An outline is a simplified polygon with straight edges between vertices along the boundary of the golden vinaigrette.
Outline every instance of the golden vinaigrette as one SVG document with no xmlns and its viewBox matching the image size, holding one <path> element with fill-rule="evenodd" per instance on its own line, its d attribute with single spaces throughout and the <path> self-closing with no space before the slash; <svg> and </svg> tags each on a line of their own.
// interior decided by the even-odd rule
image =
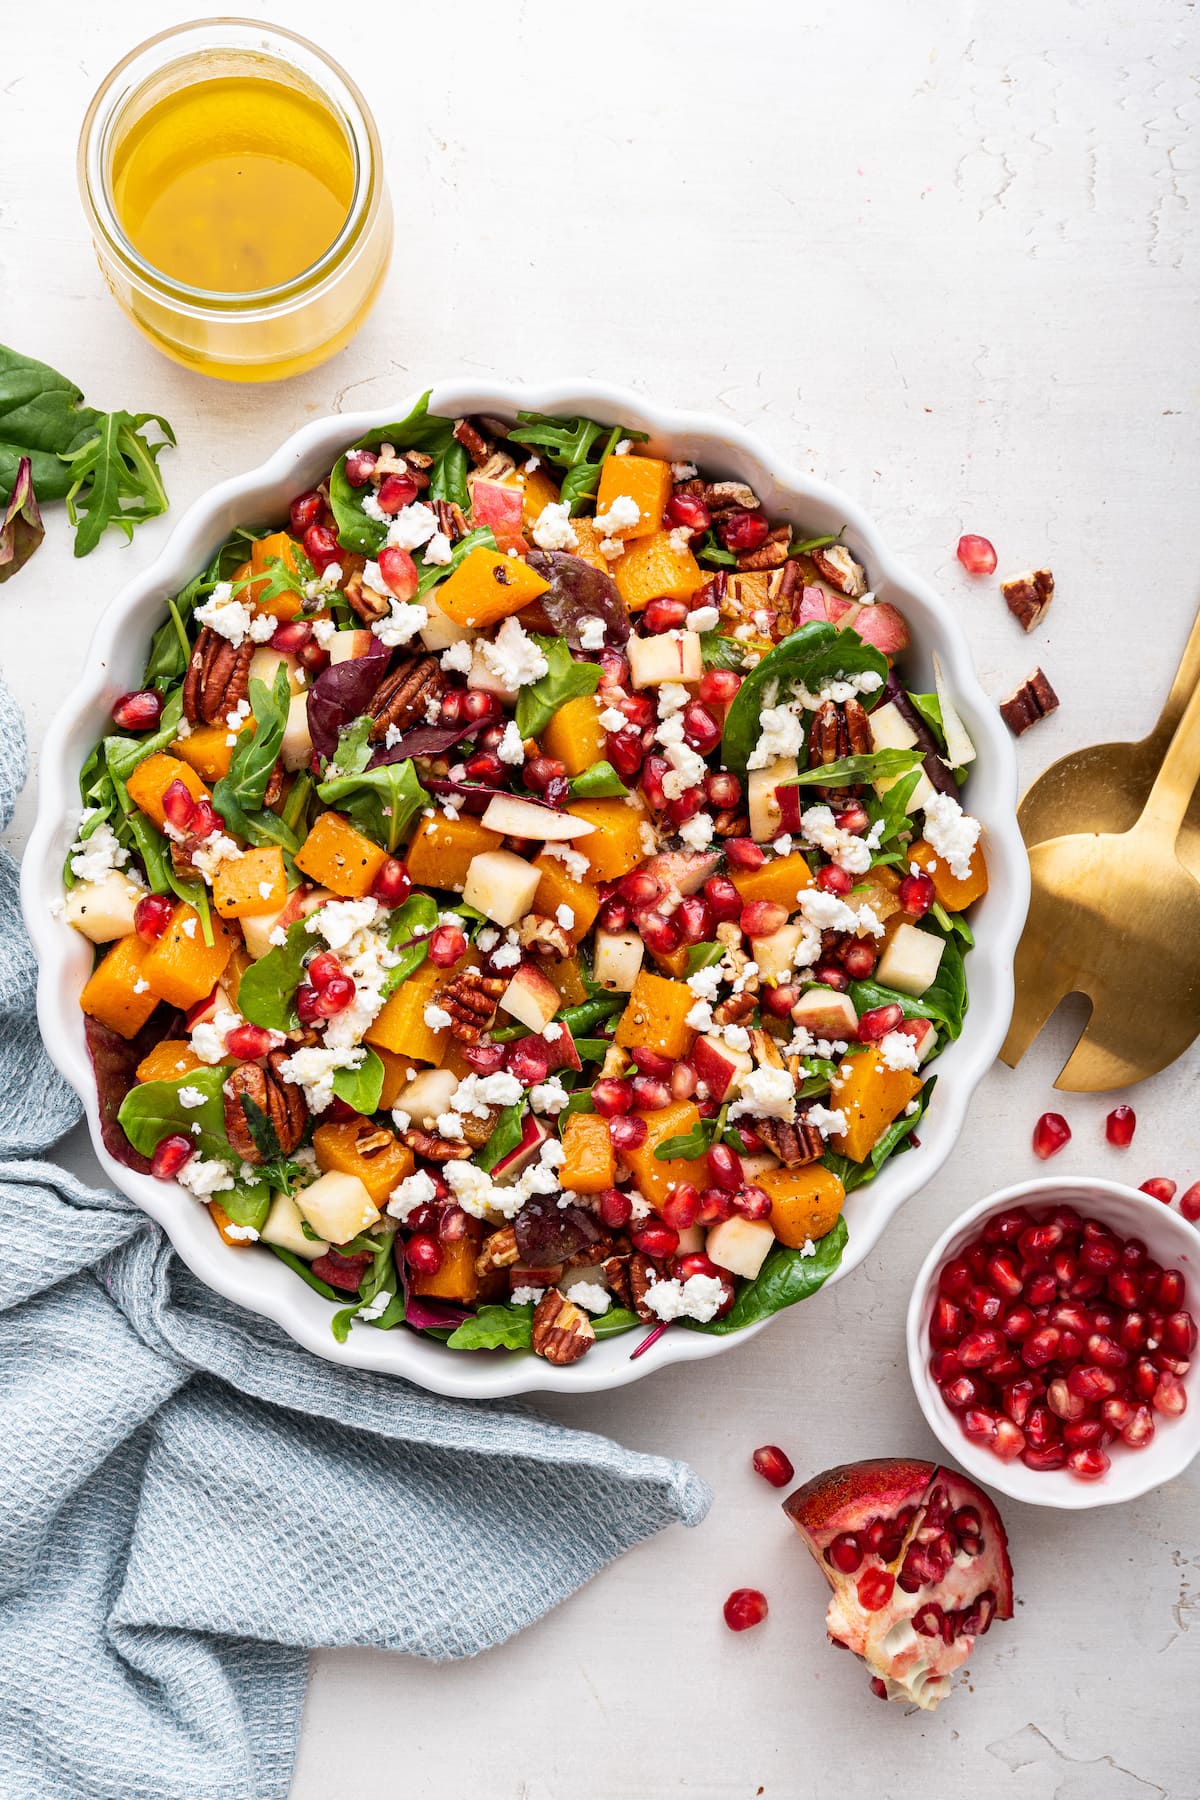
<svg viewBox="0 0 1200 1800">
<path fill-rule="evenodd" d="M 354 190 L 354 165 L 350 146 L 336 119 L 311 96 L 282 82 L 254 75 L 196 81 L 157 101 L 115 147 L 112 172 L 114 207 L 129 241 L 147 263 L 176 282 L 210 292 L 249 294 L 287 283 L 318 261 L 346 222 Z"/>
</svg>

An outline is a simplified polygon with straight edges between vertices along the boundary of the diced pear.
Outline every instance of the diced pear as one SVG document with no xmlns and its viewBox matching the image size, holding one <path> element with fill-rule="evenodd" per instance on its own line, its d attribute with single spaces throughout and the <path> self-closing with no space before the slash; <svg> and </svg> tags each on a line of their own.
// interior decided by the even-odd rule
<svg viewBox="0 0 1200 1800">
<path fill-rule="evenodd" d="M 297 1205 L 302 1215 L 319 1235 L 331 1244 L 342 1244 L 375 1223 L 381 1215 L 364 1184 L 357 1176 L 330 1170 L 297 1195 Z"/>
<path fill-rule="evenodd" d="M 429 652 L 438 652 L 457 642 L 472 638 L 476 635 L 473 630 L 459 625 L 442 610 L 432 593 L 428 593 L 421 602 L 428 615 L 427 623 L 419 632 L 420 641 Z"/>
<path fill-rule="evenodd" d="M 306 1237 L 302 1228 L 302 1216 L 295 1202 L 289 1195 L 281 1191 L 274 1193 L 269 1211 L 259 1235 L 262 1242 L 280 1247 L 303 1259 L 312 1261 L 324 1254 L 330 1247 L 327 1241 Z"/>
<path fill-rule="evenodd" d="M 955 768 L 966 766 L 976 758 L 976 748 L 954 704 L 945 681 L 938 656 L 933 652 L 932 659 L 936 691 L 942 718 L 943 731 L 946 741 L 948 761 Z"/>
<path fill-rule="evenodd" d="M 308 767 L 313 753 L 313 747 L 308 722 L 307 708 L 308 704 L 307 691 L 293 695 L 291 700 L 280 752 L 284 768 L 291 772 L 297 772 Z"/>
<path fill-rule="evenodd" d="M 597 827 L 589 820 L 523 799 L 515 795 L 497 794 L 490 801 L 480 820 L 483 826 L 502 835 L 533 838 L 542 841 L 564 841 L 591 835 Z"/>
<path fill-rule="evenodd" d="M 752 959 L 757 963 L 760 979 L 788 979 L 793 972 L 793 959 L 804 934 L 804 926 L 796 921 L 784 925 L 768 936 L 750 939 Z"/>
<path fill-rule="evenodd" d="M 754 841 L 764 843 L 771 841 L 782 826 L 782 806 L 776 791 L 779 783 L 794 779 L 798 773 L 798 763 L 795 757 L 784 757 L 766 768 L 751 770 L 747 783 L 747 803 L 751 835 Z"/>
<path fill-rule="evenodd" d="M 496 850 L 482 852 L 473 858 L 468 866 L 462 899 L 502 927 L 512 926 L 530 910 L 541 876 L 540 871 L 511 851 Z"/>
<path fill-rule="evenodd" d="M 626 646 L 633 687 L 642 688 L 669 682 L 686 683 L 700 680 L 703 674 L 703 660 L 699 634 L 687 631 L 673 631 L 650 637 L 631 637 Z"/>
<path fill-rule="evenodd" d="M 876 968 L 874 979 L 881 984 L 913 997 L 921 996 L 936 978 L 944 948 L 943 940 L 908 923 L 900 923 L 885 949 Z"/>
<path fill-rule="evenodd" d="M 775 1234 L 768 1222 L 748 1219 L 736 1215 L 710 1228 L 706 1242 L 706 1253 L 715 1264 L 733 1274 L 751 1280 L 757 1276 L 775 1240 Z"/>
<path fill-rule="evenodd" d="M 814 987 L 806 991 L 792 1008 L 793 1024 L 807 1028 L 817 1038 L 849 1042 L 857 1039 L 857 1017 L 854 1006 L 846 994 L 824 987 Z"/>
<path fill-rule="evenodd" d="M 297 657 L 272 649 L 267 645 L 262 645 L 254 651 L 248 669 L 248 679 L 263 682 L 269 689 L 273 689 L 276 673 L 281 666 L 286 669 L 291 693 L 296 694 L 306 689 L 307 676 L 299 677 L 300 666 Z"/>
<path fill-rule="evenodd" d="M 67 922 L 94 943 L 106 943 L 133 933 L 135 909 L 147 890 L 138 887 L 121 872 L 113 869 L 99 881 L 80 881 L 66 894 L 65 915 Z"/>
<path fill-rule="evenodd" d="M 633 931 L 614 933 L 597 929 L 594 936 L 593 953 L 593 975 L 596 982 L 606 989 L 618 992 L 630 992 L 644 959 L 645 945 L 639 934 Z"/>
<path fill-rule="evenodd" d="M 458 1086 L 458 1078 L 452 1071 L 444 1069 L 430 1069 L 418 1073 L 401 1092 L 394 1109 L 406 1113 L 415 1126 L 426 1128 L 448 1110 Z"/>
</svg>

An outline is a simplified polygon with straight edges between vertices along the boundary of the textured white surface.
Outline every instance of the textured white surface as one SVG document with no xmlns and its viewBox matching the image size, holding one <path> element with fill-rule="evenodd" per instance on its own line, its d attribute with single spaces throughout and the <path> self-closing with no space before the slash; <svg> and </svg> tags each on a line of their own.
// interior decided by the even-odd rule
<svg viewBox="0 0 1200 1800">
<path fill-rule="evenodd" d="M 960 602 L 985 688 L 1001 696 L 1041 658 L 1064 703 L 1020 748 L 1028 776 L 1070 745 L 1149 727 L 1197 600 L 1188 542 L 1199 463 L 1196 422 L 1196 19 L 1185 0 L 1015 0 L 1003 9 L 923 1 L 663 8 L 617 0 L 601 14 L 548 4 L 341 10 L 293 0 L 286 21 L 331 45 L 366 88 L 384 135 L 402 245 L 379 309 L 339 361 L 279 390 L 220 388 L 167 365 L 135 336 L 103 293 L 75 200 L 71 137 L 93 87 L 137 38 L 190 14 L 168 0 L 127 0 L 107 12 L 61 0 L 51 29 L 29 8 L 7 21 L 0 91 L 0 311 L 5 339 L 68 370 L 97 404 L 163 409 L 181 435 L 167 478 L 176 508 L 316 414 L 380 402 L 424 377 L 483 371 L 523 381 L 568 372 L 625 380 L 668 403 L 725 411 L 864 500 L 901 556 Z M 1014 1074 L 998 1067 L 982 1088 L 956 1155 L 853 1279 L 731 1356 L 570 1408 L 571 1420 L 694 1461 L 719 1495 L 706 1526 L 647 1546 L 522 1640 L 474 1664 L 435 1670 L 353 1651 L 318 1657 L 293 1800 L 331 1800 L 368 1783 L 381 1800 L 440 1800 L 449 1791 L 515 1800 L 684 1793 L 696 1800 L 940 1794 L 1047 1800 L 1191 1800 L 1198 1788 L 1189 1730 L 1200 1659 L 1195 1475 L 1131 1507 L 1068 1519 L 1008 1505 L 1020 1602 L 1014 1623 L 993 1631 L 954 1698 L 931 1720 L 874 1703 L 857 1668 L 822 1643 L 823 1587 L 746 1462 L 755 1443 L 783 1442 L 802 1475 L 845 1457 L 931 1447 L 904 1375 L 903 1316 L 909 1285 L 928 1243 L 969 1199 L 1034 1171 L 1026 1137 L 1069 1043 L 1060 1022 Z M 3 592 L 3 664 L 38 730 L 75 677 L 92 619 L 133 563 L 148 561 L 166 521 L 75 565 L 59 515 L 35 566 Z M 1057 1168 L 1200 1177 L 1194 1053 L 1139 1094 L 1136 1146 L 1123 1156 L 1102 1147 L 1103 1099 L 1066 1101 L 1076 1135 Z M 992 536 L 1007 573 L 1047 559 L 1060 587 L 1044 630 L 1025 643 L 990 584 L 969 584 L 952 559 L 961 529 Z M 759 1631 L 733 1639 L 718 1621 L 721 1599 L 743 1582 L 765 1587 L 774 1611 Z"/>
</svg>

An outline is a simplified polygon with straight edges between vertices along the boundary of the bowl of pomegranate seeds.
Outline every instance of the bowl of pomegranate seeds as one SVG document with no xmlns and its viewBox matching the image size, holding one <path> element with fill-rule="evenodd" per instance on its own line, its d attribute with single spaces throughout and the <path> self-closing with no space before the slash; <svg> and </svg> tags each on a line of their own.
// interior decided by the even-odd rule
<svg viewBox="0 0 1200 1800">
<path fill-rule="evenodd" d="M 630 393 L 584 385 L 539 392 L 447 385 L 383 412 L 310 424 L 260 469 L 213 490 L 102 619 L 83 683 L 50 732 L 23 894 L 41 960 L 40 1017 L 51 1052 L 82 1094 L 107 1173 L 163 1225 L 196 1273 L 324 1355 L 465 1395 L 608 1388 L 669 1362 L 713 1355 L 852 1270 L 948 1152 L 1003 1032 L 1028 888 L 1011 740 L 978 687 L 960 629 L 943 601 L 896 565 L 870 521 L 843 495 L 788 470 L 736 428 L 663 412 Z"/>
<path fill-rule="evenodd" d="M 970 1208 L 933 1247 L 918 1276 L 908 1313 L 908 1361 L 917 1398 L 931 1428 L 950 1454 L 991 1486 L 1028 1503 L 1076 1510 L 1133 1499 L 1182 1473 L 1200 1450 L 1200 1408 L 1193 1371 L 1200 1305 L 1200 1233 L 1148 1194 L 1113 1182 L 1080 1178 L 1021 1183 Z"/>
</svg>

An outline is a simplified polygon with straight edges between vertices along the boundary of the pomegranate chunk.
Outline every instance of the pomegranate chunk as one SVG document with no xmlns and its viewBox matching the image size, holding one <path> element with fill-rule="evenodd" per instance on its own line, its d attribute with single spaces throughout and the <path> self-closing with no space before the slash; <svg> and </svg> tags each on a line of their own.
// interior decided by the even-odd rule
<svg viewBox="0 0 1200 1800">
<path fill-rule="evenodd" d="M 832 1468 L 799 1488 L 783 1505 L 834 1592 L 825 1618 L 830 1637 L 864 1659 L 874 1693 L 933 1709 L 950 1692 L 950 1679 L 994 1619 L 1012 1617 L 1012 1574 L 1003 1524 L 992 1502 L 973 1482 L 954 1472 L 916 1459 L 882 1459 Z M 994 1429 L 1005 1427 L 1007 1457 L 1019 1454 L 1024 1442 L 1020 1430 L 1002 1418 Z"/>
<path fill-rule="evenodd" d="M 740 1632 L 751 1628 L 763 1622 L 768 1614 L 768 1603 L 761 1591 L 749 1588 L 740 1588 L 733 1591 L 724 1602 L 723 1613 L 725 1621 L 730 1630 Z"/>
<path fill-rule="evenodd" d="M 988 575 L 995 572 L 998 560 L 996 551 L 990 540 L 972 533 L 961 536 L 956 547 L 956 556 L 966 571 L 973 575 Z"/>
<path fill-rule="evenodd" d="M 783 1450 L 776 1445 L 767 1445 L 755 1450 L 752 1459 L 752 1465 L 755 1471 L 773 1486 L 780 1488 L 788 1485 L 794 1478 L 794 1466 Z"/>
<path fill-rule="evenodd" d="M 1045 1160 L 1056 1154 L 1071 1140 L 1071 1130 L 1066 1120 L 1060 1113 L 1048 1112 L 1040 1116 L 1034 1128 L 1032 1143 L 1033 1150 L 1039 1158 Z"/>
</svg>

